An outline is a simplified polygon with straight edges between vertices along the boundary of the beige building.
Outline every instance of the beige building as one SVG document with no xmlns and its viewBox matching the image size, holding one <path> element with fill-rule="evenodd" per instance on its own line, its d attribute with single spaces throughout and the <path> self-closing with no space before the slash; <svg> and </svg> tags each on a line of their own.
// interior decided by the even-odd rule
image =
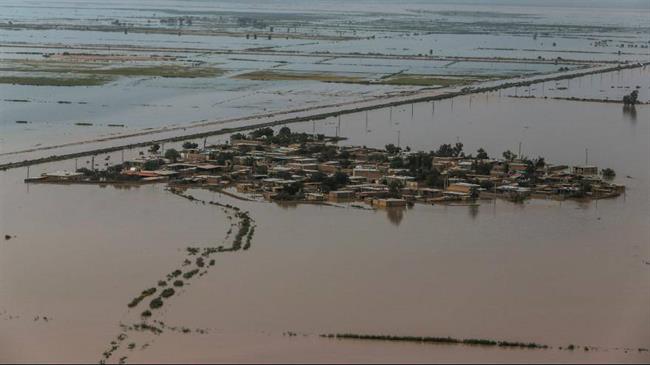
<svg viewBox="0 0 650 365">
<path fill-rule="evenodd" d="M 370 181 L 378 180 L 378 179 L 382 178 L 384 174 L 379 170 L 377 168 L 365 167 L 358 167 L 360 166 L 353 168 L 353 176 L 360 176 L 364 177 Z"/>
</svg>

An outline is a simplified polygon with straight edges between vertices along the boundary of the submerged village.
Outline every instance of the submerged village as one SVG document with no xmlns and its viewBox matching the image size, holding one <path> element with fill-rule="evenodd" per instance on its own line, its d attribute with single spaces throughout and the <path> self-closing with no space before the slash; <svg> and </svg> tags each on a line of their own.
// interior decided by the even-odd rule
<svg viewBox="0 0 650 365">
<path fill-rule="evenodd" d="M 137 158 L 112 165 L 106 160 L 102 170 L 93 158 L 86 162 L 91 168 L 82 167 L 72 171 L 59 171 L 26 178 L 25 183 L 94 184 L 132 184 L 167 183 L 171 190 L 178 191 L 193 187 L 210 188 L 239 198 L 262 197 L 267 201 L 306 203 L 349 202 L 361 202 L 372 208 L 406 207 L 415 203 L 475 205 L 477 200 L 501 198 L 516 202 L 532 198 L 549 199 L 578 199 L 585 200 L 617 197 L 625 191 L 625 186 L 611 182 L 615 176 L 614 170 L 590 165 L 572 166 L 548 163 L 543 157 L 531 159 L 506 150 L 500 157 L 489 156 L 483 148 L 473 153 L 464 152 L 462 143 L 444 144 L 434 151 L 424 152 L 389 144 L 383 150 L 361 146 L 338 146 L 341 137 L 292 132 L 286 125 L 276 133 L 272 128 L 261 128 L 247 134 L 239 133 L 231 135 L 229 143 L 212 145 L 184 142 L 181 151 L 155 144 Z"/>
</svg>

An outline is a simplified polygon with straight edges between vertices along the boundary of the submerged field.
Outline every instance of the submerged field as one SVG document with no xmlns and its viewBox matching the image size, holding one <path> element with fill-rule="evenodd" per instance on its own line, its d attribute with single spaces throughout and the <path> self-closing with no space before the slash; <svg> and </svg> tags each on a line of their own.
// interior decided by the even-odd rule
<svg viewBox="0 0 650 365">
<path fill-rule="evenodd" d="M 289 2 L 279 10 L 260 3 L 256 9 L 234 4 L 208 5 L 190 0 L 179 7 L 174 1 L 136 5 L 121 1 L 109 6 L 93 0 L 71 14 L 64 3 L 38 7 L 11 0 L 2 0 L 6 10 L 0 18 L 2 41 L 0 89 L 0 125 L 3 129 L 0 145 L 6 153 L 47 145 L 62 144 L 121 133 L 101 126 L 121 124 L 130 131 L 190 125 L 207 120 L 219 120 L 415 92 L 421 89 L 466 87 L 499 79 L 511 79 L 647 59 L 650 49 L 643 14 L 623 7 L 615 15 L 592 9 L 589 16 L 565 9 L 568 13 L 549 13 L 543 8 L 529 6 L 493 9 L 485 6 L 437 4 L 346 4 L 340 12 L 334 4 L 311 7 Z M 75 123 L 92 123 L 94 127 L 79 131 Z M 27 121 L 29 126 L 15 131 L 16 121 Z M 607 25 L 592 21 L 605 17 Z M 29 100 L 29 103 L 14 103 L 14 99 Z"/>
<path fill-rule="evenodd" d="M 115 80 L 119 77 L 148 77 L 181 78 L 215 77 L 223 73 L 219 68 L 203 66 L 186 66 L 179 64 L 143 64 L 132 66 L 119 66 L 106 62 L 82 62 L 62 61 L 18 60 L 12 59 L 0 64 L 0 68 L 3 72 L 14 74 L 7 76 L 0 76 L 0 83 L 19 85 L 38 86 L 96 86 L 103 85 Z"/>
</svg>

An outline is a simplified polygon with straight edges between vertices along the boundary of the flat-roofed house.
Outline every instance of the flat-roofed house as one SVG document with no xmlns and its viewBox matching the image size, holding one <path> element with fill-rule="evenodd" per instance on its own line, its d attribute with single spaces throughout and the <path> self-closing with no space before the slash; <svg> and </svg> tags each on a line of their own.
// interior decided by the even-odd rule
<svg viewBox="0 0 650 365">
<path fill-rule="evenodd" d="M 577 175 L 586 176 L 591 176 L 598 175 L 598 168 L 595 166 L 574 166 L 573 169 L 573 173 Z"/>
<path fill-rule="evenodd" d="M 328 196 L 329 200 L 333 201 L 350 200 L 355 198 L 355 193 L 352 191 L 344 190 L 341 190 L 337 191 L 330 191 Z"/>
<path fill-rule="evenodd" d="M 446 190 L 452 192 L 460 193 L 465 194 L 470 194 L 474 191 L 481 187 L 480 186 L 480 185 L 468 183 L 464 183 L 461 182 L 459 183 L 450 184 Z"/>
<path fill-rule="evenodd" d="M 383 177 L 383 173 L 379 170 L 377 168 L 369 167 L 364 167 L 358 166 L 353 169 L 353 176 L 361 176 L 365 177 L 369 180 L 371 181 L 379 179 Z"/>
</svg>

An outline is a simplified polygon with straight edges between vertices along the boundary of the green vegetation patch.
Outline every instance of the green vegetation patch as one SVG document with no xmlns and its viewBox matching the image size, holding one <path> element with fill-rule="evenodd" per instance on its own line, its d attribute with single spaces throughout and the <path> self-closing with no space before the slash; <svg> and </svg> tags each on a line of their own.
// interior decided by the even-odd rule
<svg viewBox="0 0 650 365">
<path fill-rule="evenodd" d="M 217 68 L 211 67 L 189 67 L 173 65 L 157 65 L 159 66 L 127 67 L 120 67 L 105 69 L 86 70 L 82 71 L 98 75 L 127 76 L 143 76 L 173 78 L 189 78 L 214 77 L 223 74 L 223 71 Z"/>
<path fill-rule="evenodd" d="M 36 61 L 10 60 L 0 62 L 0 71 L 18 72 L 22 74 L 0 76 L 0 83 L 35 86 L 100 86 L 112 81 L 119 77 L 153 77 L 176 78 L 190 78 L 213 77 L 223 75 L 223 70 L 214 67 L 204 66 L 163 65 L 118 67 L 106 67 L 106 64 L 88 63 L 80 62 L 76 63 L 53 61 Z M 55 74 L 57 76 L 49 76 Z"/>
<path fill-rule="evenodd" d="M 163 290 L 161 294 L 162 297 L 164 298 L 168 298 L 174 295 L 175 294 L 175 290 L 172 288 L 168 288 L 164 290 Z"/>
<path fill-rule="evenodd" d="M 179 280 L 177 280 L 173 282 L 173 285 L 176 287 L 182 287 L 184 285 L 183 281 Z"/>
<path fill-rule="evenodd" d="M 433 86 L 448 87 L 453 86 L 466 85 L 476 81 L 490 79 L 487 77 L 459 77 L 436 75 L 412 74 L 399 74 L 380 81 L 378 83 L 383 84 L 403 86 Z"/>
<path fill-rule="evenodd" d="M 113 80 L 113 78 L 109 77 L 56 77 L 34 76 L 0 76 L 0 84 L 26 85 L 31 86 L 66 86 L 70 87 L 77 86 L 101 86 Z"/>
<path fill-rule="evenodd" d="M 460 339 L 449 337 L 432 337 L 410 336 L 371 335 L 365 334 L 353 334 L 347 333 L 345 334 L 330 334 L 320 335 L 320 337 L 326 338 L 380 341 L 408 342 L 423 343 L 450 344 L 458 345 L 481 346 L 509 348 L 534 349 L 548 349 L 550 346 L 534 343 L 506 341 L 500 341 L 489 339 Z"/>
<path fill-rule="evenodd" d="M 146 290 L 145 290 L 137 297 L 132 300 L 128 305 L 129 308 L 132 308 L 138 305 L 141 301 L 147 297 L 152 295 L 156 292 L 156 288 L 150 288 Z"/>
<path fill-rule="evenodd" d="M 363 78 L 330 73 L 315 73 L 271 71 L 266 70 L 264 71 L 255 71 L 235 76 L 235 78 L 262 81 L 276 80 L 297 81 L 310 81 L 333 82 L 344 82 L 348 83 L 363 82 Z"/>
<path fill-rule="evenodd" d="M 161 298 L 154 298 L 150 303 L 149 305 L 150 309 L 157 309 L 163 306 L 163 302 Z"/>
</svg>

